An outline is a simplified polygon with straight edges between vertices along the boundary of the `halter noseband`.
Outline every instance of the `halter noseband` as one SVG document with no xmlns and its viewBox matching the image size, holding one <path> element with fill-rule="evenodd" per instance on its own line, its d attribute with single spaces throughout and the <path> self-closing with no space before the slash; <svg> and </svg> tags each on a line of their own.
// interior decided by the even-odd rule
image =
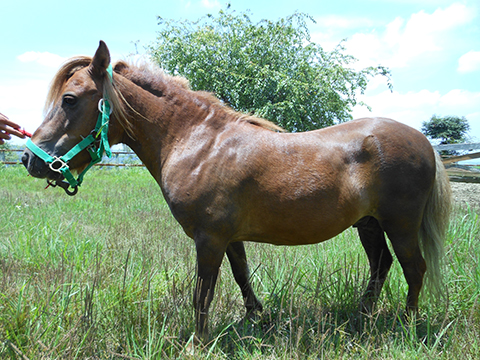
<svg viewBox="0 0 480 360">
<path fill-rule="evenodd" d="M 92 166 L 101 161 L 104 152 L 110 158 L 112 154 L 108 140 L 108 129 L 109 121 L 112 109 L 105 93 L 104 98 L 100 99 L 98 106 L 99 110 L 99 114 L 95 128 L 92 132 L 64 155 L 59 157 L 50 155 L 36 145 L 29 139 L 26 144 L 27 148 L 47 163 L 52 171 L 61 173 L 68 182 L 62 181 L 49 182 L 49 185 L 62 187 L 68 195 L 72 196 L 76 194 L 85 174 Z M 67 163 L 78 154 L 85 149 L 90 153 L 91 161 L 87 166 L 79 175 L 77 179 L 73 176 Z M 113 81 L 113 74 L 111 64 L 107 69 L 107 73 L 110 81 Z M 70 186 L 74 190 L 69 190 Z"/>
</svg>

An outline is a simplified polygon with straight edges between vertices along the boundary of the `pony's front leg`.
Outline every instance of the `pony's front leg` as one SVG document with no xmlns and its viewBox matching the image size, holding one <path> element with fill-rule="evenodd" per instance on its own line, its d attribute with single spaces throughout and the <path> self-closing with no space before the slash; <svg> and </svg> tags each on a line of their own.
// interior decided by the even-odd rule
<svg viewBox="0 0 480 360">
<path fill-rule="evenodd" d="M 200 341 L 205 342 L 208 338 L 208 315 L 209 307 L 213 298 L 215 285 L 217 280 L 219 269 L 223 259 L 226 250 L 227 244 L 205 237 L 195 238 L 197 255 L 197 280 L 193 300 L 195 312 L 195 330 L 196 342 Z"/>
</svg>

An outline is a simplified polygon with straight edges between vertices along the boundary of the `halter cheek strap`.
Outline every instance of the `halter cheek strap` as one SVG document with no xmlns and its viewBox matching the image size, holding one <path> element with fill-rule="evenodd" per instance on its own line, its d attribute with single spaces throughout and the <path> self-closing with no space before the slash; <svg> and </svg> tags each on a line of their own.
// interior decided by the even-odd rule
<svg viewBox="0 0 480 360">
<path fill-rule="evenodd" d="M 74 195 L 76 194 L 85 174 L 92 166 L 101 161 L 103 155 L 112 156 L 110 146 L 108 140 L 108 126 L 112 109 L 105 94 L 104 98 L 100 100 L 98 105 L 99 113 L 95 129 L 86 137 L 64 155 L 59 157 L 50 155 L 32 142 L 29 138 L 26 145 L 29 150 L 31 150 L 37 156 L 46 162 L 52 171 L 61 173 L 68 183 L 61 181 L 56 181 L 55 184 L 49 182 L 50 185 L 56 186 L 58 185 L 64 189 L 68 195 Z M 68 165 L 69 161 L 86 148 L 91 157 L 91 161 L 87 166 L 79 175 L 77 179 L 72 174 Z M 110 82 L 113 78 L 112 68 L 110 64 L 107 70 Z M 70 186 L 74 190 L 68 190 Z"/>
</svg>

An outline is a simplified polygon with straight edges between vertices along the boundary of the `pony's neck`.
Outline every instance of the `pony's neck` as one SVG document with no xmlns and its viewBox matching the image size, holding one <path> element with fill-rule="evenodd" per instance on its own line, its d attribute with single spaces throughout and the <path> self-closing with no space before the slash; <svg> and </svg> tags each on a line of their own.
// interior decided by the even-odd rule
<svg viewBox="0 0 480 360">
<path fill-rule="evenodd" d="M 228 113 L 222 113 L 222 109 L 210 103 L 208 97 L 202 97 L 201 93 L 193 92 L 179 86 L 167 89 L 160 96 L 144 89 L 126 78 L 120 76 L 119 87 L 124 99 L 129 105 L 125 105 L 131 127 L 131 134 L 126 130 L 126 134 L 120 142 L 127 144 L 139 157 L 147 167 L 154 177 L 160 176 L 163 165 L 171 152 L 175 149 L 176 144 L 184 139 L 202 123 L 218 128 L 225 125 Z"/>
</svg>

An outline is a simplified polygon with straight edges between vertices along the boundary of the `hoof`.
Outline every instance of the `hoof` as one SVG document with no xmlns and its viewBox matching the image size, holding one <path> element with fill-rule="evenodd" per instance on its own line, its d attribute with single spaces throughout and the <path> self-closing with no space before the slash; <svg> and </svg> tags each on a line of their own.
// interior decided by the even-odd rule
<svg viewBox="0 0 480 360">
<path fill-rule="evenodd" d="M 204 346 L 201 340 L 194 334 L 193 334 L 188 341 L 186 346 L 185 347 L 184 352 L 186 355 L 193 356 L 200 353 L 204 348 Z"/>
<path fill-rule="evenodd" d="M 259 307 L 259 308 L 248 311 L 245 316 L 244 321 L 246 320 L 250 321 L 254 323 L 259 321 L 260 319 L 261 321 L 263 311 L 262 307 Z"/>
<path fill-rule="evenodd" d="M 359 305 L 359 312 L 363 314 L 369 315 L 373 314 L 374 308 L 374 301 L 370 299 L 362 298 Z"/>
<path fill-rule="evenodd" d="M 194 356 L 196 351 L 195 344 L 194 346 L 193 342 L 189 342 L 185 348 L 184 352 L 185 354 L 190 356 Z"/>
</svg>

